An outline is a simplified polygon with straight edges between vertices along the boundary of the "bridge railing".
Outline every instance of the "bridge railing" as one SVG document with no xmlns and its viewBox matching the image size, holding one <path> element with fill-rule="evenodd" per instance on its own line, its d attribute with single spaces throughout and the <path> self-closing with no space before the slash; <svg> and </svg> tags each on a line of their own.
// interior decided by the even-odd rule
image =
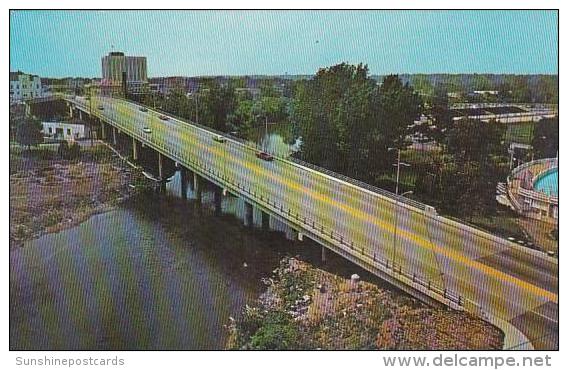
<svg viewBox="0 0 568 370">
<path fill-rule="evenodd" d="M 380 195 L 410 206 L 418 209 L 424 211 L 430 207 L 425 204 L 406 197 L 401 196 L 383 189 L 374 186 L 361 181 L 335 172 L 299 159 L 292 156 L 290 156 L 285 159 L 286 160 L 311 169 L 315 171 L 324 173 L 327 175 L 351 184 L 365 189 Z"/>
<path fill-rule="evenodd" d="M 475 307 L 475 312 L 481 312 L 481 308 L 476 303 L 445 287 L 439 283 L 433 281 L 427 277 L 411 271 L 387 258 L 380 257 L 376 252 L 368 250 L 367 245 L 358 243 L 346 237 L 332 228 L 327 227 L 313 218 L 307 217 L 283 204 L 277 202 L 255 191 L 251 187 L 236 181 L 221 170 L 217 170 L 201 162 L 196 158 L 190 158 L 191 164 L 215 180 L 225 184 L 255 201 L 258 204 L 293 223 L 300 225 L 304 229 L 324 240 L 329 239 L 332 244 L 339 245 L 341 249 L 349 251 L 349 254 L 393 277 L 404 280 L 406 284 L 431 296 L 435 295 L 438 299 L 455 308 L 462 309 L 469 307 Z"/>
<path fill-rule="evenodd" d="M 291 156 L 284 156 L 278 153 L 270 153 L 275 157 L 281 160 L 293 163 L 327 175 L 332 177 L 362 188 L 382 196 L 417 209 L 423 211 L 427 209 L 433 210 L 433 207 L 406 197 L 401 196 L 380 188 L 371 185 L 358 180 L 335 172 L 316 165 L 312 164 Z M 244 145 L 255 151 L 261 151 L 262 149 L 258 144 L 212 128 L 194 122 L 190 120 L 162 110 L 158 108 L 146 107 L 161 114 L 169 116 L 179 121 L 192 125 L 221 136 L 227 137 Z M 114 98 L 138 105 L 142 106 L 141 104 L 119 97 Z"/>
<path fill-rule="evenodd" d="M 440 275 L 441 283 L 423 275 L 415 273 L 390 259 L 378 256 L 376 252 L 368 249 L 368 245 L 356 243 L 342 235 L 332 228 L 325 226 L 314 219 L 303 216 L 298 212 L 259 193 L 246 184 L 241 184 L 222 170 L 211 167 L 194 156 L 190 156 L 186 161 L 199 171 L 214 181 L 221 183 L 232 191 L 236 191 L 252 199 L 260 205 L 292 223 L 301 226 L 305 230 L 328 242 L 339 247 L 363 263 L 371 266 L 415 289 L 456 309 L 462 309 L 486 319 L 491 316 L 487 314 L 483 308 L 473 300 L 445 287 L 443 275 Z M 371 186 L 324 169 L 322 171 L 345 178 L 350 181 L 354 180 L 355 184 L 360 183 L 366 186 Z M 292 159 L 305 167 L 312 167 L 319 171 L 319 167 L 310 164 L 296 159 Z M 175 160 L 182 160 L 181 153 L 174 153 Z M 165 144 L 157 145 L 166 151 Z M 386 192 L 388 196 L 394 196 L 394 194 Z M 209 131 L 214 131 L 209 128 L 204 128 Z M 381 192 L 385 192 L 381 189 L 374 188 L 379 190 Z"/>
</svg>

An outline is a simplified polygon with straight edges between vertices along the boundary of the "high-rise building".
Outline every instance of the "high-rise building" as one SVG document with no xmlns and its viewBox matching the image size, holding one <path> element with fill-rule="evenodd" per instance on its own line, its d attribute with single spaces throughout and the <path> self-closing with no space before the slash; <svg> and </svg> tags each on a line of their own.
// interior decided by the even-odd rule
<svg viewBox="0 0 568 370">
<path fill-rule="evenodd" d="M 101 85 L 106 87 L 115 88 L 119 88 L 125 85 L 129 92 L 139 92 L 147 83 L 147 64 L 146 57 L 134 56 L 126 56 L 121 52 L 111 52 L 102 58 L 102 78 Z"/>
</svg>

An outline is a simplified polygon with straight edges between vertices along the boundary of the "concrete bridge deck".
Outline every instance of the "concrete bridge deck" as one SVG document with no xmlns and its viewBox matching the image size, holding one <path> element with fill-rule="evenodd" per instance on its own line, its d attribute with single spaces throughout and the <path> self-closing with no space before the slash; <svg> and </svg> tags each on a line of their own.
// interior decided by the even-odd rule
<svg viewBox="0 0 568 370">
<path fill-rule="evenodd" d="M 439 216 L 434 212 L 397 201 L 394 196 L 389 197 L 283 158 L 267 161 L 257 158 L 257 149 L 232 138 L 219 142 L 214 140 L 216 133 L 175 118 L 160 119 L 160 113 L 149 109 L 144 113 L 136 103 L 109 97 L 93 97 L 91 102 L 80 97 L 65 97 L 67 101 L 78 109 L 94 115 L 99 119 L 210 181 L 247 201 L 264 212 L 288 224 L 297 231 L 405 290 L 434 299 L 455 308 L 468 310 L 515 332 L 518 328 L 521 332 L 509 346 L 521 349 L 531 347 L 531 343 L 522 343 L 523 333 L 537 349 L 558 349 L 558 262 L 541 253 L 526 249 L 508 241 Z M 144 133 L 144 127 L 151 129 L 152 133 Z"/>
</svg>

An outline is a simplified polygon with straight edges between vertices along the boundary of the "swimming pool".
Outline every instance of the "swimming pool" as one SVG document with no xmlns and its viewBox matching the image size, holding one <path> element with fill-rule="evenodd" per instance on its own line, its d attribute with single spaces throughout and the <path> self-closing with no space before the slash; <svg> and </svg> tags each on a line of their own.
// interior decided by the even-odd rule
<svg viewBox="0 0 568 370">
<path fill-rule="evenodd" d="M 558 197 L 558 168 L 556 168 L 545 174 L 539 178 L 537 180 L 534 184 L 534 189 L 540 192 L 542 192 L 550 196 Z"/>
</svg>

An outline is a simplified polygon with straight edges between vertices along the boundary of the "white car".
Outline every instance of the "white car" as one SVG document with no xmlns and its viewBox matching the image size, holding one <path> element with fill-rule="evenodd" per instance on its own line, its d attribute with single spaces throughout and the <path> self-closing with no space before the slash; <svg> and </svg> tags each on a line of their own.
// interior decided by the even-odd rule
<svg viewBox="0 0 568 370">
<path fill-rule="evenodd" d="M 150 128 L 146 127 L 144 127 L 143 130 L 144 133 L 151 134 L 152 132 Z"/>
</svg>

